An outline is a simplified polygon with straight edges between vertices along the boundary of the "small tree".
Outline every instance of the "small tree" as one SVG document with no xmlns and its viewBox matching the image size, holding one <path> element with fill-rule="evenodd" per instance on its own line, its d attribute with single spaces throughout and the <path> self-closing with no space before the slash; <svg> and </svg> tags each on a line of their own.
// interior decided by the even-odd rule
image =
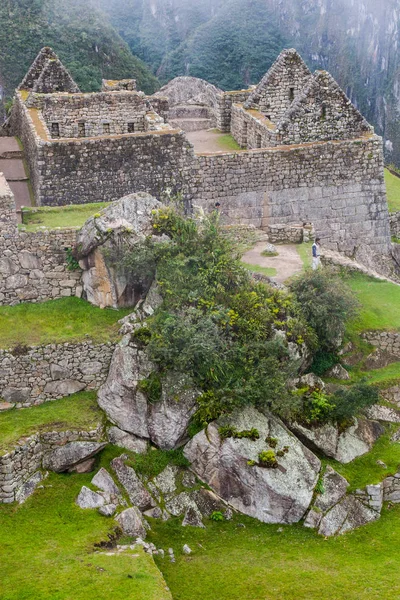
<svg viewBox="0 0 400 600">
<path fill-rule="evenodd" d="M 327 269 L 323 270 L 310 271 L 296 278 L 290 286 L 300 306 L 302 312 L 307 322 L 313 329 L 317 336 L 320 350 L 328 352 L 336 350 L 340 344 L 345 330 L 346 322 L 357 315 L 359 304 L 353 293 L 341 277 L 332 271 Z"/>
</svg>

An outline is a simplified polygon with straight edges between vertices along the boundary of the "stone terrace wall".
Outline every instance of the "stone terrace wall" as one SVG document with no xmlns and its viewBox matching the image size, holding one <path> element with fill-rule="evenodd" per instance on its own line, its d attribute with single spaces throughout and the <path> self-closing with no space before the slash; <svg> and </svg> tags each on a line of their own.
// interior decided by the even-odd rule
<svg viewBox="0 0 400 600">
<path fill-rule="evenodd" d="M 42 113 L 50 132 L 52 132 L 52 123 L 57 123 L 59 127 L 60 137 L 72 138 L 101 136 L 111 134 L 117 135 L 131 133 L 128 129 L 128 123 L 132 124 L 133 131 L 145 131 L 145 116 L 148 109 L 143 93 L 122 91 L 122 92 L 86 94 L 71 94 L 41 97 Z M 83 123 L 85 128 L 85 135 L 80 137 L 79 128 L 79 123 Z M 29 104 L 33 102 L 30 97 Z"/>
<path fill-rule="evenodd" d="M 55 400 L 85 389 L 98 389 L 106 379 L 115 345 L 110 342 L 102 344 L 94 344 L 89 341 L 77 343 L 54 344 L 28 348 L 27 353 L 17 356 L 7 350 L 0 350 L 0 397 L 19 408 L 24 408 L 51 400 Z"/>
<path fill-rule="evenodd" d="M 23 301 L 29 301 L 34 302 L 74 295 L 81 297 L 82 292 L 81 279 L 81 271 L 68 271 L 66 248 L 72 248 L 75 244 L 76 230 L 70 229 L 29 233 L 18 232 L 14 198 L 2 174 L 0 174 L 0 305 L 16 304 Z"/>
<path fill-rule="evenodd" d="M 231 132 L 232 105 L 236 103 L 244 103 L 248 98 L 252 91 L 252 89 L 245 90 L 226 92 L 217 96 L 217 100 L 216 127 L 223 132 Z"/>
<path fill-rule="evenodd" d="M 17 494 L 22 485 L 36 472 L 41 468 L 43 459 L 51 451 L 70 442 L 79 441 L 101 441 L 102 437 L 102 430 L 100 425 L 98 429 L 90 431 L 70 431 L 50 432 L 34 435 L 28 438 L 22 439 L 18 445 L 11 451 L 0 457 L 0 503 L 13 503 L 17 498 Z"/>
<path fill-rule="evenodd" d="M 390 225 L 391 235 L 395 237 L 400 238 L 400 212 L 390 213 Z"/>
<path fill-rule="evenodd" d="M 274 125 L 259 112 L 254 110 L 244 110 L 242 104 L 234 104 L 232 107 L 231 134 L 242 148 L 253 149 L 271 147 L 277 145 L 275 129 Z"/>
<path fill-rule="evenodd" d="M 221 204 L 221 211 L 228 223 L 252 224 L 264 228 L 271 224 L 296 224 L 300 222 L 312 222 L 318 234 L 329 248 L 351 254 L 360 242 L 370 244 L 371 252 L 390 252 L 389 222 L 384 181 L 381 138 L 374 136 L 368 139 L 340 142 L 329 142 L 298 147 L 282 147 L 232 154 L 198 156 L 200 181 L 194 193 L 195 203 L 211 210 L 217 199 Z"/>
<path fill-rule="evenodd" d="M 400 357 L 400 333 L 393 331 L 373 331 L 369 332 L 365 332 L 361 335 L 366 341 L 375 347 L 385 351 L 394 356 Z"/>
<path fill-rule="evenodd" d="M 41 189 L 38 201 L 39 205 L 53 205 L 78 204 L 108 200 L 112 201 L 134 192 L 145 191 L 161 200 L 168 187 L 174 193 L 182 191 L 186 195 L 193 168 L 194 158 L 193 149 L 181 131 L 167 130 L 148 134 L 133 134 L 129 136 L 63 141 L 54 141 L 43 146 L 43 163 L 39 165 L 41 182 Z"/>
</svg>

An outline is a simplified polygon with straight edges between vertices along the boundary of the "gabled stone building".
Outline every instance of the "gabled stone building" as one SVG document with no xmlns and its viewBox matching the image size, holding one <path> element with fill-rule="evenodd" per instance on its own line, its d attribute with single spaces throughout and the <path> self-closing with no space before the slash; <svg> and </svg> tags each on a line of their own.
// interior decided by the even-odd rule
<svg viewBox="0 0 400 600">
<path fill-rule="evenodd" d="M 163 200 L 170 194 L 181 194 L 188 206 L 195 205 L 212 210 L 218 200 L 226 223 L 251 224 L 265 229 L 274 224 L 299 224 L 312 221 L 327 247 L 355 256 L 363 244 L 373 253 L 390 255 L 391 247 L 388 212 L 384 179 L 382 142 L 330 75 L 322 70 L 312 74 L 295 50 L 284 50 L 258 85 L 246 90 L 224 92 L 205 81 L 189 77 L 178 77 L 150 98 L 137 90 L 135 80 L 104 81 L 101 92 L 83 94 L 50 48 L 41 51 L 16 93 L 10 124 L 11 132 L 21 138 L 24 146 L 36 202 L 40 206 L 115 200 L 129 193 L 143 191 Z M 210 127 L 231 133 L 243 151 L 196 153 L 185 132 Z"/>
</svg>

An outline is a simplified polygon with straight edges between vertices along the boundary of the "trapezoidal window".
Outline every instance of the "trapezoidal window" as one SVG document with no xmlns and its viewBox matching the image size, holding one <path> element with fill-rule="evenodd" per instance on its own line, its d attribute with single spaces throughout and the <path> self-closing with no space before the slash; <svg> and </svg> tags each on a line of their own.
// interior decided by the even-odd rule
<svg viewBox="0 0 400 600">
<path fill-rule="evenodd" d="M 129 133 L 134 133 L 135 131 L 135 123 L 133 122 L 128 122 L 127 126 L 128 132 Z"/>
<path fill-rule="evenodd" d="M 55 122 L 53 123 L 51 123 L 51 136 L 52 138 L 56 138 L 60 137 L 60 132 L 59 123 Z"/>
<path fill-rule="evenodd" d="M 103 123 L 103 134 L 105 135 L 109 135 L 110 133 L 110 123 Z"/>
<path fill-rule="evenodd" d="M 256 148 L 261 148 L 262 146 L 262 138 L 260 134 L 256 134 Z"/>
<path fill-rule="evenodd" d="M 78 137 L 85 137 L 86 135 L 86 130 L 85 123 L 83 122 L 78 122 Z"/>
<path fill-rule="evenodd" d="M 320 120 L 325 121 L 327 116 L 327 109 L 325 105 L 322 105 L 321 110 Z"/>
<path fill-rule="evenodd" d="M 289 90 L 289 99 L 292 103 L 295 97 L 295 89 L 294 87 L 290 87 Z"/>
</svg>

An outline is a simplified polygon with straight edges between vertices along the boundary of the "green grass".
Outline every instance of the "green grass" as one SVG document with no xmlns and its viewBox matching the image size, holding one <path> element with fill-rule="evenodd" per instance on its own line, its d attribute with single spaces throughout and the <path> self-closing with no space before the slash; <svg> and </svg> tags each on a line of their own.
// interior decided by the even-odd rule
<svg viewBox="0 0 400 600">
<path fill-rule="evenodd" d="M 230 522 L 208 522 L 205 530 L 181 527 L 178 520 L 152 524 L 153 530 L 149 538 L 159 547 L 171 547 L 175 550 L 176 564 L 155 557 L 175 600 L 329 600 L 394 600 L 400 598 L 400 580 L 398 570 L 400 555 L 400 505 L 391 510 L 384 509 L 380 520 L 348 534 L 327 540 L 299 524 L 287 526 L 267 525 L 240 515 Z M 182 555 L 182 547 L 186 542 L 194 552 L 189 556 Z M 239 521 L 246 527 L 237 527 Z"/>
<path fill-rule="evenodd" d="M 216 141 L 221 148 L 221 150 L 232 151 L 237 152 L 243 150 L 240 146 L 236 141 L 231 134 L 226 134 L 218 137 Z"/>
<path fill-rule="evenodd" d="M 140 547 L 116 556 L 108 556 L 98 553 L 95 544 L 107 541 L 114 535 L 115 520 L 100 515 L 96 510 L 82 510 L 74 504 L 82 485 L 89 485 L 94 474 L 82 475 L 61 475 L 51 474 L 44 484 L 44 489 L 38 489 L 24 505 L 0 505 L 0 555 L 1 573 L 0 600 L 110 600 L 128 600 L 171 600 L 171 594 L 166 590 L 164 582 L 150 555 L 144 553 Z M 103 456 L 97 466 L 107 466 L 112 453 L 109 449 Z"/>
<path fill-rule="evenodd" d="M 94 203 L 79 205 L 70 205 L 59 207 L 43 207 L 31 208 L 25 207 L 22 212 L 22 219 L 23 225 L 27 231 L 35 231 L 41 227 L 45 227 L 49 229 L 75 227 L 81 227 L 87 219 L 97 213 L 103 208 L 109 204 L 105 202 L 100 203 Z"/>
<path fill-rule="evenodd" d="M 358 273 L 350 276 L 347 281 L 352 290 L 353 290 L 362 306 L 361 314 L 354 322 L 349 324 L 349 332 L 359 332 L 369 330 L 396 330 L 400 329 L 400 286 L 387 282 L 374 279 Z"/>
<path fill-rule="evenodd" d="M 400 444 L 395 442 L 391 442 L 390 438 L 399 427 L 396 423 L 387 427 L 387 431 L 375 444 L 370 452 L 358 458 L 347 464 L 342 464 L 332 459 L 323 458 L 323 462 L 331 465 L 334 469 L 345 477 L 350 484 L 349 491 L 364 487 L 369 484 L 376 484 L 380 482 L 389 475 L 393 475 L 399 471 L 400 459 Z M 377 464 L 377 460 L 382 460 L 387 466 L 387 470 Z"/>
<path fill-rule="evenodd" d="M 117 321 L 133 310 L 131 309 L 116 310 L 110 309 L 100 309 L 81 299 L 70 297 L 39 303 L 25 303 L 14 306 L 0 306 L 0 348 L 13 348 L 18 344 L 35 345 L 78 341 L 87 338 L 95 342 L 105 342 L 117 339 L 119 326 Z"/>
<path fill-rule="evenodd" d="M 20 439 L 42 431 L 60 431 L 70 429 L 80 429 L 86 431 L 96 427 L 103 420 L 104 416 L 97 404 L 96 399 L 97 393 L 94 391 L 77 393 L 67 398 L 20 410 L 12 410 L 0 413 L 0 454 L 5 453 Z"/>
<path fill-rule="evenodd" d="M 129 463 L 134 468 L 137 473 L 151 478 L 156 476 L 164 470 L 168 465 L 172 465 L 184 467 L 188 467 L 189 463 L 183 454 L 182 448 L 174 450 L 164 450 L 152 448 L 145 454 L 133 454 Z"/>
<path fill-rule="evenodd" d="M 387 194 L 389 210 L 391 212 L 395 212 L 400 211 L 400 179 L 385 169 L 385 179 Z"/>
<path fill-rule="evenodd" d="M 304 268 L 306 269 L 310 267 L 311 267 L 312 261 L 312 246 L 313 242 L 311 241 L 307 243 L 297 244 L 296 247 L 297 251 L 303 263 Z"/>
<path fill-rule="evenodd" d="M 263 267 L 261 266 L 248 263 L 242 262 L 242 266 L 243 266 L 250 271 L 262 274 L 268 277 L 273 277 L 277 275 L 277 269 L 270 267 Z"/>
</svg>

